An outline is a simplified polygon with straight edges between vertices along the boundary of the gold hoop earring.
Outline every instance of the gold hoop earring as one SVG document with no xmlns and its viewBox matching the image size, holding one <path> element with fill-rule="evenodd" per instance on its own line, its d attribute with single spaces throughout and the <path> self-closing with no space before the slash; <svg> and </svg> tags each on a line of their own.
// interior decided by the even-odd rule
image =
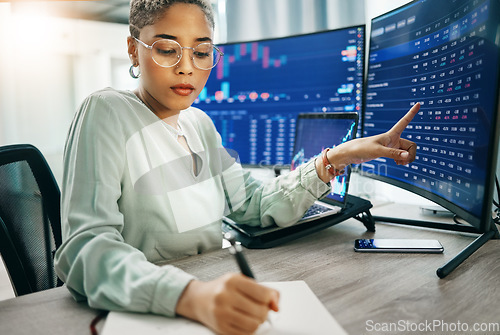
<svg viewBox="0 0 500 335">
<path fill-rule="evenodd" d="M 136 75 L 134 72 L 135 63 L 134 65 L 133 63 L 129 69 L 129 73 L 132 78 L 137 79 L 141 76 L 140 69 Z"/>
</svg>

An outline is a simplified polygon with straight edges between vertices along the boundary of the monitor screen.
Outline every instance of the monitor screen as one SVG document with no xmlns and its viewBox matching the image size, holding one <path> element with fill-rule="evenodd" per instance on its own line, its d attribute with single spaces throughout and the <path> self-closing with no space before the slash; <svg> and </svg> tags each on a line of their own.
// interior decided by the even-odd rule
<svg viewBox="0 0 500 335">
<path fill-rule="evenodd" d="M 399 166 L 387 159 L 380 159 L 363 164 L 361 170 L 375 177 L 417 193 L 447 208 L 475 226 L 479 225 L 489 205 L 496 162 L 498 131 L 500 4 L 499 0 L 417 0 L 372 20 L 367 75 L 363 135 L 368 136 L 387 131 L 416 101 L 421 103 L 421 110 L 404 132 L 402 136 L 417 143 L 417 156 L 415 162 L 406 166 Z"/>
<path fill-rule="evenodd" d="M 235 150 L 239 154 L 241 163 L 245 165 L 287 165 L 291 162 L 296 122 L 299 113 L 318 112 L 361 112 L 364 59 L 364 25 L 311 34 L 249 42 L 219 45 L 224 54 L 220 62 L 212 71 L 205 88 L 193 105 L 204 111 L 212 118 L 226 148 Z"/>
<path fill-rule="evenodd" d="M 324 149 L 338 145 L 355 138 L 358 121 L 358 113 L 308 113 L 299 115 L 297 121 L 293 157 L 291 163 L 291 171 L 321 154 Z M 344 205 L 346 201 L 347 197 L 350 169 L 348 168 L 340 175 L 335 177 L 331 182 L 331 191 L 326 197 L 335 203 Z"/>
</svg>

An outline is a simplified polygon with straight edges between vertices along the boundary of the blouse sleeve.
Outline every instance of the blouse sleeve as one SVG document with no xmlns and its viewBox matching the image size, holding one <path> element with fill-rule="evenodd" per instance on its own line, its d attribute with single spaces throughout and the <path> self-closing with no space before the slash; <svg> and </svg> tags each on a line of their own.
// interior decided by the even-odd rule
<svg viewBox="0 0 500 335">
<path fill-rule="evenodd" d="M 238 199 L 236 206 L 232 206 L 232 213 L 228 216 L 233 220 L 237 222 L 255 226 L 260 225 L 264 227 L 275 224 L 282 227 L 290 226 L 296 223 L 316 200 L 327 195 L 330 190 L 329 185 L 325 183 L 318 177 L 313 159 L 286 175 L 283 175 L 265 182 L 261 182 L 256 180 L 250 176 L 249 172 L 240 172 L 242 185 L 245 185 L 238 188 L 238 191 L 228 192 L 231 196 L 229 201 L 234 204 L 234 198 Z M 239 166 L 232 169 L 241 169 Z M 224 175 L 224 181 L 228 177 Z"/>
<path fill-rule="evenodd" d="M 324 183 L 317 175 L 314 159 L 300 166 L 288 174 L 277 177 L 266 182 L 262 182 L 252 178 L 249 172 L 244 170 L 238 162 L 237 153 L 223 148 L 221 139 L 210 119 L 205 114 L 206 128 L 214 128 L 204 133 L 214 134 L 213 141 L 216 147 L 220 148 L 222 179 L 226 194 L 227 206 L 229 210 L 227 216 L 237 222 L 255 226 L 269 226 L 275 224 L 283 227 L 290 226 L 296 223 L 316 200 L 325 196 L 330 192 L 330 184 Z"/>
<path fill-rule="evenodd" d="M 118 208 L 118 200 L 121 194 L 121 180 L 126 161 L 125 148 L 125 136 L 117 116 L 104 98 L 97 96 L 91 96 L 83 103 L 72 124 L 65 147 L 61 205 L 63 244 L 56 252 L 55 261 L 56 272 L 77 300 L 86 299 L 91 307 L 109 310 L 147 312 L 174 317 L 176 304 L 185 287 L 194 277 L 173 266 L 160 267 L 149 262 L 141 251 L 126 243 L 121 233 L 124 225 L 124 219 Z"/>
</svg>

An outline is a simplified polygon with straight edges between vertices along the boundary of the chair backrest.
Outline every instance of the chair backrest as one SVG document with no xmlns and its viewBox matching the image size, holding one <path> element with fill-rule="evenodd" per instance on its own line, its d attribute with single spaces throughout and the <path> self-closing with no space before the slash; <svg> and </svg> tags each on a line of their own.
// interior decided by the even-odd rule
<svg viewBox="0 0 500 335">
<path fill-rule="evenodd" d="M 61 244 L 60 190 L 49 166 L 40 151 L 32 145 L 26 144 L 19 144 L 0 147 L 0 251 L 15 292 L 18 296 L 51 288 L 62 285 L 55 272 L 53 258 L 55 251 Z"/>
</svg>

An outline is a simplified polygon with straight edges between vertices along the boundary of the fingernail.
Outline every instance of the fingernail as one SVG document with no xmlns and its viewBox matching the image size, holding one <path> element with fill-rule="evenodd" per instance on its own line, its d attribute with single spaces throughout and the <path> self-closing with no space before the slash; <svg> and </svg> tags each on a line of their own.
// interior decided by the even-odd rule
<svg viewBox="0 0 500 335">
<path fill-rule="evenodd" d="M 409 153 L 405 151 L 406 152 L 402 152 L 400 156 L 403 158 L 407 158 L 409 155 Z"/>
</svg>

